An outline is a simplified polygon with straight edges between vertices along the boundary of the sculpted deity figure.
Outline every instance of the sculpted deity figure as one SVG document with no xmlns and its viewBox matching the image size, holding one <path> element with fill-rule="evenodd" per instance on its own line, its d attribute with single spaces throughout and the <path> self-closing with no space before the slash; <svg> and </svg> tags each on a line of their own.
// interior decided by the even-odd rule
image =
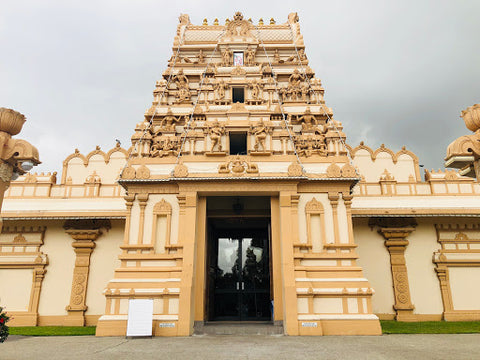
<svg viewBox="0 0 480 360">
<path fill-rule="evenodd" d="M 202 49 L 200 49 L 198 56 L 198 63 L 202 64 L 203 63 L 205 62 L 205 56 Z"/>
<path fill-rule="evenodd" d="M 229 87 L 228 86 L 222 79 L 214 85 L 215 97 L 217 100 L 221 100 L 225 99 L 225 94 L 226 94 L 225 90 Z"/>
<path fill-rule="evenodd" d="M 224 127 L 220 126 L 218 120 L 215 120 L 213 124 L 210 128 L 209 131 L 211 142 L 211 146 L 210 151 L 213 152 L 215 147 L 218 147 L 218 151 L 222 151 L 222 147 L 221 140 L 222 136 L 226 133 Z"/>
<path fill-rule="evenodd" d="M 295 69 L 293 73 L 289 78 L 289 86 L 288 84 L 289 89 L 299 89 L 302 81 L 304 81 L 304 76 L 301 74 L 300 73 L 298 69 Z"/>
<path fill-rule="evenodd" d="M 313 126 L 316 125 L 316 119 L 314 115 L 311 112 L 309 107 L 308 106 L 304 114 L 300 117 L 298 119 L 299 122 L 302 122 L 302 129 L 305 130 L 309 130 L 313 129 Z"/>
<path fill-rule="evenodd" d="M 175 129 L 175 123 L 178 122 L 178 118 L 174 116 L 173 115 L 170 108 L 169 108 L 166 115 L 162 120 L 160 127 L 164 130 L 170 131 Z"/>
<path fill-rule="evenodd" d="M 280 58 L 280 56 L 278 50 L 279 49 L 275 49 L 274 56 L 274 62 L 276 63 L 280 63 L 282 62 Z"/>
<path fill-rule="evenodd" d="M 260 96 L 261 85 L 257 80 L 253 80 L 249 85 L 251 89 L 252 89 L 251 94 L 253 100 L 258 100 Z"/>
<path fill-rule="evenodd" d="M 178 91 L 177 97 L 179 102 L 190 99 L 189 83 L 188 78 L 184 75 L 183 70 L 184 69 L 180 69 L 178 73 L 172 79 L 175 84 L 176 84 Z"/>
<path fill-rule="evenodd" d="M 225 66 L 231 66 L 232 63 L 233 53 L 229 48 L 226 48 L 224 52 L 222 54 L 222 65 Z"/>
<path fill-rule="evenodd" d="M 254 49 L 248 48 L 245 52 L 245 64 L 249 66 L 251 66 L 255 65 L 255 55 L 256 51 Z"/>
<path fill-rule="evenodd" d="M 300 61 L 306 61 L 307 59 L 304 49 L 303 48 L 298 51 L 298 55 L 300 59 Z"/>
<path fill-rule="evenodd" d="M 255 138 L 255 142 L 254 147 L 255 151 L 259 151 L 259 147 L 261 146 L 262 150 L 265 151 L 266 149 L 265 145 L 265 141 L 267 136 L 267 129 L 262 119 L 257 124 L 252 130 L 252 132 Z"/>
</svg>

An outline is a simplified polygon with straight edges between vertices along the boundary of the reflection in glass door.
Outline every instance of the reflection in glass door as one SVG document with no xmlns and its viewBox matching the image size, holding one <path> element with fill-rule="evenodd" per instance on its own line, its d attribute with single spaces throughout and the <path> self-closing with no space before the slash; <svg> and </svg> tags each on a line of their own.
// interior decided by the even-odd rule
<svg viewBox="0 0 480 360">
<path fill-rule="evenodd" d="M 223 229 L 214 231 L 210 267 L 211 295 L 209 300 L 211 304 L 210 320 L 237 320 L 250 321 L 271 319 L 270 300 L 269 248 L 268 229 L 245 230 Z"/>
</svg>

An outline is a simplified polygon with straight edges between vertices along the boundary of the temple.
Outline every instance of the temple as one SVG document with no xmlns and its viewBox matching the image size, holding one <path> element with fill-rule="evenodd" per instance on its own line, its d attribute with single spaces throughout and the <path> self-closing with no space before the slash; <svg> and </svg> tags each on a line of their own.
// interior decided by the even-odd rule
<svg viewBox="0 0 480 360">
<path fill-rule="evenodd" d="M 349 146 L 342 126 L 324 100 L 324 89 L 309 63 L 296 12 L 289 15 L 286 23 L 254 23 L 238 13 L 223 23 L 192 25 L 188 16 L 181 14 L 168 65 L 153 91 L 153 102 L 135 127 L 128 150 L 118 144 L 106 153 L 98 147 L 85 156 L 77 150 L 65 159 L 61 175 L 29 173 L 12 182 L 5 195 L 2 213 L 3 227 L 0 236 L 0 302 L 14 318 L 11 325 L 97 325 L 97 336 L 126 335 L 130 299 L 153 299 L 153 336 L 188 336 L 221 322 L 270 325 L 285 335 L 381 335 L 379 319 L 411 320 L 480 320 L 480 212 L 480 184 L 471 176 L 475 170 L 426 171 L 423 181 L 417 156 L 405 148 L 395 152 L 383 145 L 375 150 L 365 145 Z M 464 169 L 465 156 L 471 156 L 468 149 L 449 148 L 449 158 Z"/>
</svg>

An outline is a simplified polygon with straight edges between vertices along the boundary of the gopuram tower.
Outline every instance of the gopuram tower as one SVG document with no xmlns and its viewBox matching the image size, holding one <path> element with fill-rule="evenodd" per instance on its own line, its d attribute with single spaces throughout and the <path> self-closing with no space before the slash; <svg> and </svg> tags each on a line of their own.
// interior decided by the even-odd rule
<svg viewBox="0 0 480 360">
<path fill-rule="evenodd" d="M 296 13 L 289 14 L 287 23 L 254 24 L 239 12 L 221 26 L 216 19 L 213 25 L 192 25 L 187 14 L 180 16 L 171 57 L 161 79 L 156 84 L 153 103 L 145 114 L 145 119 L 136 126 L 129 158 L 119 181 L 128 193 L 125 197 L 127 213 L 123 246 L 119 249 L 121 264 L 105 290 L 106 304 L 105 314 L 99 319 L 97 330 L 99 336 L 126 335 L 129 299 L 153 299 L 153 334 L 157 336 L 188 336 L 208 322 L 225 321 L 272 322 L 288 335 L 381 335 L 379 320 L 372 312 L 371 298 L 373 290 L 357 262 L 351 217 L 352 189 L 361 178 L 349 159 L 341 123 L 333 119 L 332 110 L 325 105 L 323 86 L 309 65 Z"/>
</svg>

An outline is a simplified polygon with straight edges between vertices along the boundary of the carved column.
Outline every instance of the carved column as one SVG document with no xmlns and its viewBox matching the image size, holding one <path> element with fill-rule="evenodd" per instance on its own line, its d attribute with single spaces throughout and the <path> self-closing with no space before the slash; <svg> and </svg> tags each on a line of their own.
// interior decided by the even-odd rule
<svg viewBox="0 0 480 360">
<path fill-rule="evenodd" d="M 393 283 L 394 295 L 395 302 L 393 307 L 396 312 L 396 321 L 416 321 L 415 317 L 413 313 L 414 307 L 411 300 L 406 262 L 404 253 L 409 242 L 406 238 L 416 229 L 413 227 L 405 227 L 395 228 L 391 228 L 380 228 L 379 232 L 385 237 L 385 246 L 386 246 L 390 255 L 390 259 Z"/>
<path fill-rule="evenodd" d="M 346 210 L 347 218 L 348 234 L 349 244 L 354 244 L 353 228 L 352 219 L 352 212 L 351 207 L 352 203 L 353 195 L 346 193 L 342 193 L 342 198 L 343 198 Z"/>
<path fill-rule="evenodd" d="M 138 194 L 137 197 L 138 201 L 139 199 L 140 213 L 139 224 L 138 239 L 137 243 L 139 244 L 143 244 L 144 231 L 145 221 L 145 208 L 148 201 L 149 196 L 150 195 L 146 193 L 144 194 Z"/>
<path fill-rule="evenodd" d="M 90 264 L 90 257 L 96 245 L 95 241 L 102 232 L 98 229 L 70 229 L 65 231 L 75 240 L 72 244 L 76 255 L 73 276 L 70 303 L 66 308 L 68 315 L 63 325 L 70 326 L 85 326 L 85 318 L 84 314 L 87 309 L 86 302 L 86 297 Z"/>
<path fill-rule="evenodd" d="M 41 289 L 44 277 L 47 270 L 44 269 L 44 266 L 36 268 L 33 269 L 33 279 L 30 299 L 28 312 L 35 315 L 35 322 L 34 326 L 38 326 L 38 309 Z"/>
<path fill-rule="evenodd" d="M 131 195 L 130 194 L 125 196 L 124 197 L 126 204 L 126 217 L 125 224 L 124 241 L 124 245 L 128 245 L 129 243 L 130 230 L 131 222 L 131 211 L 135 198 L 135 194 Z M 123 251 L 126 252 L 126 250 Z"/>
<path fill-rule="evenodd" d="M 340 244 L 339 234 L 338 213 L 338 206 L 339 194 L 337 193 L 333 193 L 329 192 L 328 195 L 332 209 L 332 213 L 334 229 L 334 243 L 338 244 L 339 242 Z"/>
<path fill-rule="evenodd" d="M 449 282 L 449 274 L 448 267 L 444 265 L 438 265 L 435 269 L 440 283 L 440 287 L 442 298 L 443 305 L 444 309 L 444 319 L 447 320 L 448 314 L 453 311 L 453 304 Z"/>
</svg>

